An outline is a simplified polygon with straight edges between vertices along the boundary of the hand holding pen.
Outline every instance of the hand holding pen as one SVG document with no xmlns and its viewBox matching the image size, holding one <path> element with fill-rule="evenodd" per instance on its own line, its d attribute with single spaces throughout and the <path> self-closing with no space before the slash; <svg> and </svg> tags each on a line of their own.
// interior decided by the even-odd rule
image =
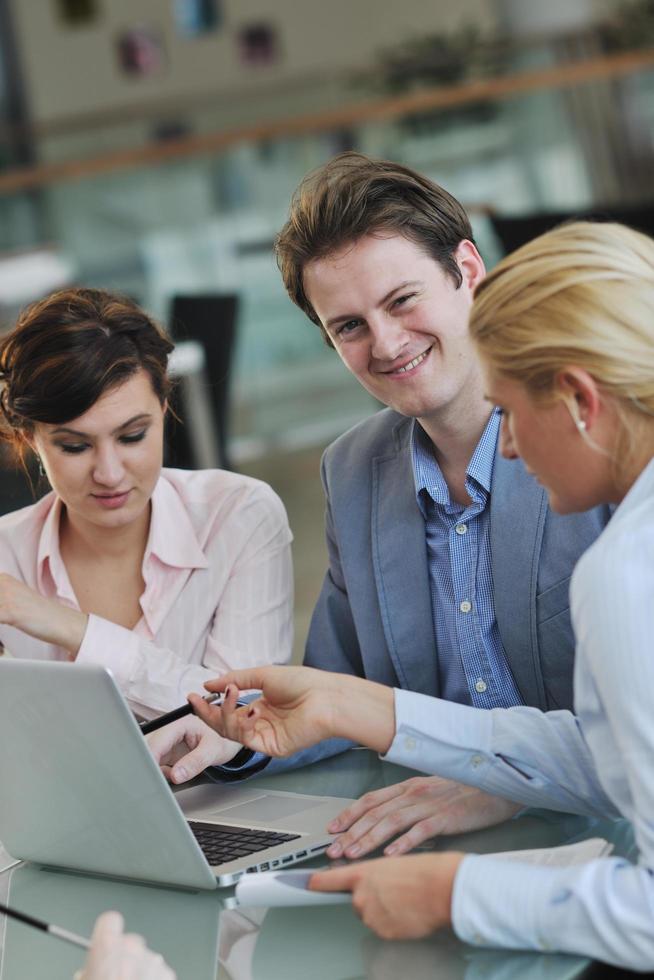
<svg viewBox="0 0 654 980">
<path fill-rule="evenodd" d="M 195 708 L 189 703 L 188 703 L 149 721 L 140 722 L 141 731 L 143 735 L 149 734 L 173 722 L 192 714 L 195 714 Z M 203 697 L 202 700 L 208 704 L 219 705 L 223 699 L 223 694 L 214 693 Z"/>
<path fill-rule="evenodd" d="M 175 785 L 184 783 L 205 771 L 208 767 L 229 765 L 238 768 L 248 762 L 253 753 L 243 748 L 241 744 L 224 738 L 209 727 L 196 715 L 191 705 L 187 704 L 155 719 L 141 724 L 141 732 L 147 736 L 148 748 L 166 778 Z M 223 701 L 222 695 L 213 693 L 204 698 L 202 702 L 220 706 Z"/>
</svg>

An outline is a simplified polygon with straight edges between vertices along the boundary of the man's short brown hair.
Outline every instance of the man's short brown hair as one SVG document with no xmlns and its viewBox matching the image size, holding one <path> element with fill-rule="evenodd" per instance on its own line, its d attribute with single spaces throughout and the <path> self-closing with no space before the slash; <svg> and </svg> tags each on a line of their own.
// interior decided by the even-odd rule
<svg viewBox="0 0 654 980">
<path fill-rule="evenodd" d="M 462 240 L 473 240 L 469 219 L 461 204 L 444 189 L 415 171 L 396 163 L 373 159 L 353 151 L 339 155 L 304 178 L 292 198 L 289 218 L 276 239 L 275 253 L 284 284 L 291 299 L 321 328 L 328 343 L 329 339 L 304 290 L 303 275 L 306 264 L 313 260 L 322 258 L 372 233 L 390 233 L 404 236 L 437 261 L 458 287 L 463 280 L 453 253 Z"/>
</svg>

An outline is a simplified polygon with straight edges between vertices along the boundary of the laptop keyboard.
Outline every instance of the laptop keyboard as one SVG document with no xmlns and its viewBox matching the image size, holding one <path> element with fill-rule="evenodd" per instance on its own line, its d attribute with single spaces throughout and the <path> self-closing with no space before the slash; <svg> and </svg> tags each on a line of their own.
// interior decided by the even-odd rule
<svg viewBox="0 0 654 980">
<path fill-rule="evenodd" d="M 189 825 L 202 851 L 210 865 L 217 865 L 237 859 L 277 845 L 299 839 L 301 835 L 284 833 L 194 821 L 189 821 Z"/>
</svg>

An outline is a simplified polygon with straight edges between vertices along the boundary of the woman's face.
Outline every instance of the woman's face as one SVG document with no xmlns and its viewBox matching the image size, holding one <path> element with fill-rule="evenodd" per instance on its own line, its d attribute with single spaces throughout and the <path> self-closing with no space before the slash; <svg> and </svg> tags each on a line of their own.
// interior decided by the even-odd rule
<svg viewBox="0 0 654 980">
<path fill-rule="evenodd" d="M 122 528 L 144 515 L 162 467 L 163 447 L 163 427 L 165 410 L 154 392 L 148 374 L 142 369 L 122 384 L 105 392 L 86 413 L 62 425 L 36 424 L 33 439 L 34 448 L 40 456 L 51 486 L 64 503 L 71 522 L 107 528 Z"/>
<path fill-rule="evenodd" d="M 561 514 L 580 512 L 614 498 L 614 489 L 611 482 L 609 456 L 601 452 L 580 432 L 573 416 L 577 411 L 576 407 L 572 409 L 563 396 L 550 403 L 534 401 L 525 386 L 485 367 L 486 397 L 503 410 L 500 440 L 501 453 L 508 459 L 521 458 L 526 468 L 547 491 L 551 508 Z"/>
</svg>

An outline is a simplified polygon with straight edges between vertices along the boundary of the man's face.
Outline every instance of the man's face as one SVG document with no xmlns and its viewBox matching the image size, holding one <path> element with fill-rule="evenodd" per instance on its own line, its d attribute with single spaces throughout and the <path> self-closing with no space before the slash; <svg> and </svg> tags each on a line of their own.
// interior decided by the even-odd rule
<svg viewBox="0 0 654 980">
<path fill-rule="evenodd" d="M 403 415 L 424 418 L 465 400 L 468 386 L 473 385 L 476 397 L 481 390 L 480 369 L 468 335 L 468 319 L 473 289 L 484 273 L 483 263 L 472 243 L 462 241 L 455 254 L 464 279 L 459 289 L 436 261 L 411 241 L 399 235 L 369 235 L 327 256 L 308 263 L 304 270 L 304 290 L 345 365 L 374 397 Z"/>
</svg>

